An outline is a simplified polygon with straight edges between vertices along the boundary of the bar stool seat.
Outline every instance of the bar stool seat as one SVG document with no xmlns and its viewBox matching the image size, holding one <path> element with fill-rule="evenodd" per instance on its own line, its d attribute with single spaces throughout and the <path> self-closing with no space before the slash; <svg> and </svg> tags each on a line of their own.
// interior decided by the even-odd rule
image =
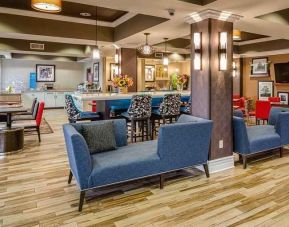
<svg viewBox="0 0 289 227">
<path fill-rule="evenodd" d="M 137 137 L 141 137 L 143 142 L 145 136 L 147 141 L 149 138 L 150 130 L 150 126 L 151 108 L 152 110 L 151 103 L 152 97 L 148 95 L 134 95 L 132 98 L 131 103 L 129 107 L 127 112 L 125 112 L 121 113 L 121 116 L 125 118 L 130 125 L 128 124 L 128 128 L 130 126 L 130 131 L 131 143 L 136 142 Z M 138 135 L 137 129 L 140 129 L 139 136 Z"/>
<path fill-rule="evenodd" d="M 162 125 L 161 124 L 161 119 L 163 124 L 167 124 L 167 119 L 171 123 L 178 118 L 180 114 L 181 100 L 181 95 L 179 94 L 166 94 L 163 99 L 162 103 L 160 105 L 159 109 L 157 109 L 153 110 L 151 120 L 152 118 L 152 134 L 151 132 L 152 139 L 154 139 L 154 135 L 157 131 L 156 122 L 158 122 L 158 126 Z"/>
</svg>

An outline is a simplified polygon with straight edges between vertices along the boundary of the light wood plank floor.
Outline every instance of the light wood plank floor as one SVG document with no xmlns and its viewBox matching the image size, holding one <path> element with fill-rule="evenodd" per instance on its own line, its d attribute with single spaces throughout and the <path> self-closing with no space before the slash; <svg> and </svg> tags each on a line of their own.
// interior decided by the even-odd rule
<svg viewBox="0 0 289 227">
<path fill-rule="evenodd" d="M 188 176 L 175 178 L 167 182 L 164 190 L 160 190 L 157 184 L 148 183 L 142 186 L 143 182 L 127 184 L 121 188 L 125 192 L 115 191 L 90 200 L 90 196 L 99 195 L 99 191 L 90 194 L 81 214 L 77 210 L 79 192 L 74 180 L 71 185 L 67 185 L 68 165 L 62 132 L 62 124 L 67 121 L 63 110 L 50 110 L 45 112 L 45 117 L 54 130 L 54 134 L 42 135 L 43 142 L 39 144 L 36 136 L 30 136 L 26 138 L 24 152 L 0 158 L 0 226 L 167 226 L 283 226 L 289 226 L 289 153 L 280 159 L 276 156 L 252 163 L 250 162 L 247 170 L 243 170 L 241 165 L 237 164 L 235 169 L 212 175 L 208 180 L 203 173 L 194 170 L 195 176 Z"/>
</svg>

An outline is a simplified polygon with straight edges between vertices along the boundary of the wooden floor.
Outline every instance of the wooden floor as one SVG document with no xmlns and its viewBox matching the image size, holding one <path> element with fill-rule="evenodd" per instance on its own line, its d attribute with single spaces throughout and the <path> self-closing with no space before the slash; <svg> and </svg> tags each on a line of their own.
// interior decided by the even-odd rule
<svg viewBox="0 0 289 227">
<path fill-rule="evenodd" d="M 241 165 L 237 165 L 235 169 L 212 175 L 208 180 L 202 172 L 194 171 L 197 175 L 173 179 L 166 183 L 164 190 L 160 190 L 157 184 L 147 184 L 143 186 L 139 186 L 142 182 L 127 184 L 123 187 L 124 192 L 116 191 L 85 202 L 82 214 L 77 211 L 79 192 L 74 180 L 71 185 L 67 185 L 68 166 L 61 125 L 66 121 L 63 110 L 50 110 L 45 112 L 45 117 L 54 130 L 54 134 L 43 135 L 41 146 L 37 141 L 37 136 L 30 136 L 26 139 L 24 152 L 0 158 L 0 226 L 121 226 L 255 226 L 289 226 L 289 156 L 288 152 L 281 160 L 276 156 L 258 162 L 250 163 L 247 170 L 243 170 Z M 98 192 L 93 192 L 89 197 L 98 195 Z"/>
</svg>

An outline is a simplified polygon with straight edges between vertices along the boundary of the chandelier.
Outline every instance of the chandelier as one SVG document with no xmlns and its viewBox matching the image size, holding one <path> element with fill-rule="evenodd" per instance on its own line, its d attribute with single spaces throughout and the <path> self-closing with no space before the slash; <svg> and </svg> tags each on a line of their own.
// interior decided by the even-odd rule
<svg viewBox="0 0 289 227">
<path fill-rule="evenodd" d="M 233 30 L 233 40 L 241 40 L 241 31 L 239 30 Z"/>
<path fill-rule="evenodd" d="M 154 48 L 150 45 L 148 43 L 148 35 L 149 37 L 150 33 L 144 33 L 144 34 L 146 37 L 146 43 L 143 45 L 142 45 L 137 49 L 141 54 L 146 55 L 150 55 L 154 53 L 155 52 Z"/>
<path fill-rule="evenodd" d="M 61 0 L 32 0 L 31 3 L 31 7 L 36 10 L 44 12 L 53 13 L 57 13 L 61 11 L 62 9 L 62 4 Z"/>
</svg>

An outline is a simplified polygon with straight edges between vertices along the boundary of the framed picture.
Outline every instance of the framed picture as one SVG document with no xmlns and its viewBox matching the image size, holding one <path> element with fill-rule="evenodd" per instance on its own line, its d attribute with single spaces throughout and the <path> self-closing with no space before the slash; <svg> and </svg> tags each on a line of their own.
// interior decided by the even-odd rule
<svg viewBox="0 0 289 227">
<path fill-rule="evenodd" d="M 118 76 L 118 64 L 112 63 L 110 65 L 110 80 L 114 80 L 113 79 L 117 74 Z"/>
<path fill-rule="evenodd" d="M 285 105 L 289 105 L 288 99 L 289 95 L 289 92 L 285 92 L 281 91 L 277 93 L 277 96 L 280 97 L 280 103 Z"/>
<path fill-rule="evenodd" d="M 37 64 L 36 67 L 36 81 L 39 82 L 55 82 L 55 65 L 49 65 Z"/>
<path fill-rule="evenodd" d="M 268 100 L 269 97 L 273 97 L 274 93 L 274 82 L 272 81 L 259 81 L 258 84 L 258 99 L 261 100 Z"/>
<path fill-rule="evenodd" d="M 153 65 L 145 65 L 145 82 L 154 82 L 155 80 L 155 66 Z"/>
<path fill-rule="evenodd" d="M 93 82 L 99 82 L 99 63 L 97 62 L 98 63 L 94 63 L 93 66 Z"/>
<path fill-rule="evenodd" d="M 270 73 L 269 67 L 268 58 L 254 58 L 252 59 L 251 70 L 251 77 L 261 77 L 268 76 L 270 75 L 269 71 Z"/>
</svg>

